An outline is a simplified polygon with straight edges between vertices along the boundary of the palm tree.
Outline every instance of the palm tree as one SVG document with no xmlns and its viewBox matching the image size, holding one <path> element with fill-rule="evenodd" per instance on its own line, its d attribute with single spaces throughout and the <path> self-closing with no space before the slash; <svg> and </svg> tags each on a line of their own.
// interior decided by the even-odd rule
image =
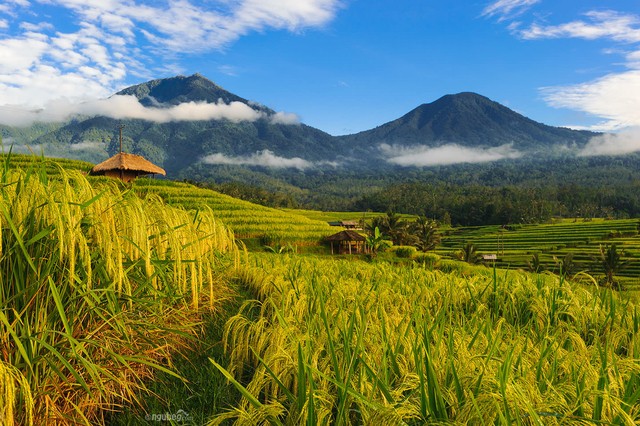
<svg viewBox="0 0 640 426">
<path fill-rule="evenodd" d="M 438 230 L 437 221 L 429 219 L 425 216 L 420 216 L 413 225 L 412 228 L 417 238 L 416 247 L 420 250 L 425 252 L 434 249 L 440 242 L 441 238 Z"/>
<path fill-rule="evenodd" d="M 614 275 L 622 271 L 627 265 L 629 261 L 623 261 L 622 258 L 623 253 L 618 252 L 616 244 L 614 242 L 612 245 L 600 246 L 600 252 L 596 264 L 604 271 L 604 276 L 602 284 L 605 286 L 609 286 L 615 289 L 620 289 L 619 283 L 615 280 Z"/>
<path fill-rule="evenodd" d="M 404 220 L 397 214 L 394 212 L 390 211 L 384 216 L 378 216 L 373 218 L 371 222 L 367 227 L 368 234 L 373 237 L 375 228 L 378 228 L 380 233 L 386 238 L 391 239 L 395 245 L 412 245 L 415 243 L 416 239 L 409 231 L 408 221 Z"/>
<path fill-rule="evenodd" d="M 456 253 L 456 257 L 460 260 L 464 261 L 468 263 L 473 264 L 479 263 L 481 259 L 481 255 L 476 251 L 476 246 L 472 243 L 468 242 L 461 250 Z"/>
<path fill-rule="evenodd" d="M 544 270 L 544 266 L 542 265 L 539 257 L 539 253 L 534 253 L 529 261 L 527 261 L 528 268 L 531 272 L 535 272 L 536 273 L 541 272 Z"/>
<path fill-rule="evenodd" d="M 578 267 L 574 260 L 574 252 L 567 252 L 561 260 L 558 260 L 554 255 L 554 259 L 559 268 L 559 274 L 565 277 L 570 278 L 576 274 Z"/>
<path fill-rule="evenodd" d="M 386 233 L 390 238 L 393 241 L 394 245 L 409 245 L 408 241 L 409 239 L 408 227 L 408 223 L 404 220 L 396 213 L 389 211 L 385 217 Z"/>
</svg>

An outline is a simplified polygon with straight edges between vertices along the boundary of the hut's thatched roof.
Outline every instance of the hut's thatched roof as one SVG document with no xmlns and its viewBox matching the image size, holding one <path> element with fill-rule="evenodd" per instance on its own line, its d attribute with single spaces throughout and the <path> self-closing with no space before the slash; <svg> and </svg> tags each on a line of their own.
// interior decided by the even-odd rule
<svg viewBox="0 0 640 426">
<path fill-rule="evenodd" d="M 366 237 L 365 237 L 358 233 L 354 231 L 349 230 L 345 230 L 330 236 L 325 239 L 328 241 L 366 241 Z"/>
<path fill-rule="evenodd" d="M 118 153 L 105 161 L 95 166 L 91 169 L 90 174 L 102 174 L 111 170 L 126 170 L 140 172 L 144 174 L 157 174 L 166 175 L 165 170 L 155 165 L 147 160 L 143 157 L 138 155 L 126 153 Z"/>
</svg>

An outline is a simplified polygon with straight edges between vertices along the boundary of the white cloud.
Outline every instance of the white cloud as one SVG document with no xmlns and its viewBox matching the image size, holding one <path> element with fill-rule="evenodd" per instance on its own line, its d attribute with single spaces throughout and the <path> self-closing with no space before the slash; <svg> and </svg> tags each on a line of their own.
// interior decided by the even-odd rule
<svg viewBox="0 0 640 426">
<path fill-rule="evenodd" d="M 598 123 L 588 127 L 589 130 L 602 131 L 615 131 L 632 126 L 640 126 L 640 51 L 640 15 L 607 10 L 585 12 L 584 18 L 556 25 L 543 25 L 535 23 L 523 29 L 519 23 L 510 25 L 510 29 L 521 38 L 532 40 L 536 39 L 577 38 L 587 40 L 608 40 L 616 44 L 616 48 L 608 48 L 603 51 L 608 54 L 623 54 L 627 70 L 604 75 L 593 80 L 571 85 L 540 88 L 542 95 L 550 106 L 561 108 L 567 108 L 584 112 L 600 119 Z M 582 126 L 568 124 L 572 128 L 586 128 Z"/>
<path fill-rule="evenodd" d="M 157 47 L 177 52 L 198 51 L 221 48 L 251 31 L 262 31 L 268 28 L 296 31 L 308 27 L 318 27 L 324 25 L 333 19 L 340 6 L 340 0 L 243 0 L 231 2 L 226 0 L 220 0 L 208 9 L 201 3 L 193 3 L 187 0 L 174 0 L 151 5 L 123 0 L 100 1 L 52 0 L 58 4 L 72 10 L 88 22 L 99 23 L 103 28 L 131 37 L 139 26 L 146 38 Z"/>
<path fill-rule="evenodd" d="M 21 22 L 19 26 L 23 30 L 27 31 L 28 32 L 38 32 L 44 30 L 52 30 L 55 28 L 52 23 L 47 22 L 43 22 L 36 24 L 28 22 Z"/>
<path fill-rule="evenodd" d="M 23 37 L 10 39 L 0 40 L 0 57 L 3 59 L 0 62 L 0 75 L 8 75 L 12 73 L 21 71 L 30 68 L 39 61 L 39 59 L 49 47 L 46 38 L 36 33 L 28 33 Z"/>
<path fill-rule="evenodd" d="M 332 19 L 338 8 L 339 2 L 334 0 L 243 0 L 234 14 L 235 22 L 230 27 L 238 34 L 242 34 L 248 30 L 260 30 L 266 27 L 283 28 L 293 31 L 297 31 L 305 27 L 315 27 L 324 25 Z"/>
<path fill-rule="evenodd" d="M 542 89 L 543 96 L 550 105 L 560 108 L 568 108 L 583 111 L 596 116 L 601 117 L 605 120 L 594 127 L 590 130 L 605 131 L 615 131 L 631 126 L 640 126 L 640 74 L 640 70 L 631 70 L 626 72 L 608 75 L 596 80 L 580 84 L 569 86 L 548 87 Z"/>
<path fill-rule="evenodd" d="M 517 16 L 523 13 L 534 5 L 540 2 L 542 0 L 498 0 L 485 7 L 482 13 L 483 16 L 492 17 L 490 16 L 500 15 L 500 21 Z"/>
<path fill-rule="evenodd" d="M 97 141 L 85 141 L 69 145 L 70 150 L 75 151 L 82 151 L 80 150 L 89 151 L 102 151 L 106 149 L 105 143 Z"/>
<path fill-rule="evenodd" d="M 640 151 L 640 127 L 634 128 L 629 128 L 617 134 L 607 134 L 595 137 L 590 140 L 584 148 L 577 155 L 585 156 L 622 155 Z"/>
<path fill-rule="evenodd" d="M 585 14 L 589 21 L 578 20 L 559 25 L 550 25 L 544 26 L 536 24 L 531 25 L 529 28 L 519 31 L 520 36 L 526 39 L 553 38 L 559 38 L 563 37 L 572 38 L 580 38 L 591 40 L 602 38 L 608 38 L 618 42 L 631 43 L 640 42 L 640 19 L 637 15 L 623 14 L 613 11 L 592 11 Z"/>
<path fill-rule="evenodd" d="M 218 71 L 223 74 L 230 76 L 235 77 L 239 74 L 237 68 L 231 65 L 222 65 L 218 67 Z"/>
<path fill-rule="evenodd" d="M 332 20 L 340 7 L 340 0 L 214 0 L 207 2 L 196 2 L 188 0 L 167 0 L 152 2 L 137 0 L 39 0 L 35 3 L 24 0 L 4 0 L 0 6 L 0 12 L 20 18 L 28 15 L 28 22 L 24 20 L 18 33 L 0 37 L 0 105 L 23 105 L 31 107 L 40 107 L 57 99 L 82 100 L 104 98 L 124 85 L 125 79 L 131 75 L 146 79 L 169 70 L 180 69 L 179 57 L 192 53 L 222 49 L 249 32 L 277 29 L 300 31 L 305 28 L 323 26 Z M 38 14 L 37 3 L 46 3 L 48 8 L 57 8 L 57 21 L 48 22 Z M 62 32 L 54 27 L 55 23 L 64 21 L 76 24 L 76 30 Z M 1 19 L 0 29 L 8 27 L 8 21 Z M 277 120 L 292 121 L 291 117 L 277 116 Z M 158 56 L 165 58 L 156 66 Z"/>
<path fill-rule="evenodd" d="M 195 102 L 189 102 L 171 106 L 165 106 L 159 105 L 151 107 L 144 107 L 134 95 L 116 95 L 107 99 L 87 101 L 79 103 L 63 100 L 50 101 L 44 108 L 29 110 L 17 107 L 0 106 L 0 124 L 19 126 L 27 125 L 33 122 L 53 122 L 64 121 L 76 115 L 89 116 L 104 116 L 116 119 L 137 119 L 160 123 L 179 121 L 228 120 L 233 122 L 254 121 L 261 119 L 269 119 L 272 123 L 283 124 L 298 124 L 296 115 L 281 112 L 270 115 L 252 108 L 248 105 L 241 102 L 233 102 L 226 104 L 221 101 L 217 103 Z"/>
<path fill-rule="evenodd" d="M 27 7 L 31 4 L 26 0 L 4 0 L 0 5 L 0 13 L 4 13 L 12 17 L 16 16 L 16 11 L 14 10 L 18 7 Z"/>
<path fill-rule="evenodd" d="M 403 166 L 415 166 L 419 167 L 441 165 L 448 165 L 462 163 L 479 163 L 495 161 L 510 158 L 519 158 L 522 154 L 512 148 L 512 144 L 506 144 L 498 147 L 484 148 L 474 148 L 461 146 L 457 144 L 450 144 L 437 147 L 420 146 L 406 147 L 393 146 L 386 144 L 380 144 L 379 149 L 386 158 L 386 162 Z"/>
<path fill-rule="evenodd" d="M 299 124 L 300 122 L 299 117 L 295 114 L 282 112 L 278 112 L 270 117 L 270 121 L 274 124 L 283 124 L 290 125 Z"/>
<path fill-rule="evenodd" d="M 307 169 L 313 166 L 313 163 L 298 157 L 290 158 L 286 158 L 275 155 L 271 150 L 263 150 L 247 156 L 229 157 L 223 154 L 211 154 L 206 156 L 202 159 L 202 163 L 209 164 L 246 165 L 253 166 L 259 166 L 273 168 L 295 168 L 301 170 Z"/>
<path fill-rule="evenodd" d="M 9 27 L 9 25 L 8 21 L 4 19 L 0 19 L 0 29 L 5 29 Z"/>
</svg>

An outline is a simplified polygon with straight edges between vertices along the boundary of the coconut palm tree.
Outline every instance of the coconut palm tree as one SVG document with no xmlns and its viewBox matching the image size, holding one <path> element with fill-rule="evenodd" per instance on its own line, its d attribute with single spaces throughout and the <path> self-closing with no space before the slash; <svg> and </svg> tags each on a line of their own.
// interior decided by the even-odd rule
<svg viewBox="0 0 640 426">
<path fill-rule="evenodd" d="M 425 216 L 419 216 L 412 227 L 412 230 L 417 239 L 415 246 L 420 250 L 425 252 L 434 249 L 440 242 L 441 238 L 438 229 L 437 221 L 429 219 Z"/>
<path fill-rule="evenodd" d="M 539 256 L 539 252 L 538 254 L 537 252 L 533 254 L 531 258 L 527 263 L 529 271 L 537 273 L 544 271 L 544 267 L 541 262 Z"/>
<path fill-rule="evenodd" d="M 602 281 L 602 285 L 610 287 L 619 290 L 621 285 L 615 280 L 615 275 L 622 271 L 628 264 L 628 261 L 623 261 L 621 257 L 625 254 L 617 251 L 617 245 L 615 243 L 605 246 L 601 245 L 596 263 L 604 273 L 604 276 Z"/>
<path fill-rule="evenodd" d="M 378 228 L 380 233 L 386 238 L 392 240 L 395 245 L 413 245 L 417 240 L 409 231 L 409 225 L 407 221 L 401 218 L 401 216 L 391 210 L 384 216 L 378 216 L 372 219 L 371 223 L 367 227 L 368 235 L 373 236 L 376 228 Z"/>
<path fill-rule="evenodd" d="M 578 266 L 574 260 L 574 252 L 567 252 L 562 259 L 558 259 L 558 258 L 554 256 L 554 260 L 559 269 L 558 273 L 562 276 L 569 278 L 573 277 L 578 271 Z"/>
<path fill-rule="evenodd" d="M 479 263 L 481 259 L 481 255 L 476 251 L 476 246 L 472 243 L 468 242 L 461 250 L 456 253 L 456 257 L 460 260 L 464 261 L 471 264 L 475 264 Z"/>
</svg>

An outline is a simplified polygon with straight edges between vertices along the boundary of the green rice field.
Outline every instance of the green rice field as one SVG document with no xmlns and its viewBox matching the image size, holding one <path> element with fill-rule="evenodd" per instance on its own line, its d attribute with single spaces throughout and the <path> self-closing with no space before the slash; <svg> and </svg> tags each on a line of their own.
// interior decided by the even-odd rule
<svg viewBox="0 0 640 426">
<path fill-rule="evenodd" d="M 640 289 L 640 237 L 638 233 L 640 220 L 636 219 L 615 220 L 595 219 L 590 220 L 570 219 L 547 224 L 470 227 L 452 229 L 446 234 L 437 250 L 440 255 L 448 256 L 468 242 L 472 242 L 481 253 L 497 255 L 496 267 L 519 269 L 528 269 L 528 263 L 534 254 L 538 255 L 543 270 L 558 271 L 558 261 L 568 254 L 572 254 L 578 270 L 598 273 L 594 268 L 594 260 L 598 255 L 600 246 L 615 243 L 624 253 L 624 258 L 629 264 L 620 272 L 619 276 L 625 285 L 634 289 Z"/>
</svg>

